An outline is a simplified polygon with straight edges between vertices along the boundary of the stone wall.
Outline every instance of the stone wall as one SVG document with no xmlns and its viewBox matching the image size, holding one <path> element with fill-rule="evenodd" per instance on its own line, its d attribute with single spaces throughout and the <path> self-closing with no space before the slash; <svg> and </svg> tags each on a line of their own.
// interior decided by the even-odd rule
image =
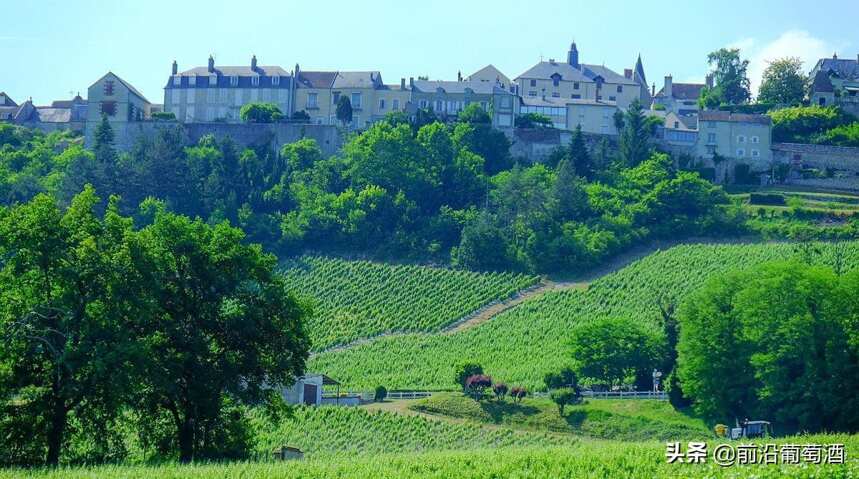
<svg viewBox="0 0 859 479">
<path fill-rule="evenodd" d="M 772 145 L 774 161 L 778 163 L 786 163 L 807 168 L 825 169 L 829 168 L 854 172 L 859 172 L 859 148 L 854 148 L 807 144 L 781 143 L 776 143 Z"/>
<path fill-rule="evenodd" d="M 336 153 L 342 145 L 342 136 L 337 126 L 288 123 L 258 124 L 211 122 L 213 123 L 190 123 L 184 124 L 168 121 L 143 121 L 114 124 L 115 147 L 123 152 L 131 149 L 139 137 L 153 138 L 160 129 L 174 127 L 178 125 L 183 127 L 189 144 L 196 143 L 201 137 L 210 134 L 220 139 L 229 136 L 241 147 L 256 146 L 269 143 L 274 151 L 279 151 L 282 145 L 296 141 L 302 138 L 311 138 L 316 140 L 325 156 L 330 156 Z M 86 130 L 86 145 L 91 148 L 94 133 L 99 123 L 88 122 Z"/>
<path fill-rule="evenodd" d="M 572 131 L 549 128 L 543 129 L 516 129 L 512 131 L 512 135 L 508 135 L 511 142 L 510 154 L 514 158 L 523 158 L 530 163 L 539 163 L 545 161 L 556 148 L 569 145 L 572 139 Z M 583 137 L 588 150 L 593 154 L 603 139 L 608 140 L 609 149 L 612 154 L 616 153 L 618 136 L 583 133 Z"/>
</svg>

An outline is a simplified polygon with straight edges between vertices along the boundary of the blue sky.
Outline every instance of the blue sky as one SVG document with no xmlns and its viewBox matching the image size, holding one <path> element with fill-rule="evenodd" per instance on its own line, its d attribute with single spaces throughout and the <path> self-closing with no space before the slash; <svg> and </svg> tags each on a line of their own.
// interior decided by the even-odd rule
<svg viewBox="0 0 859 479">
<path fill-rule="evenodd" d="M 707 53 L 722 46 L 739 46 L 752 62 L 750 75 L 755 84 L 768 59 L 794 54 L 804 59 L 809 70 L 818 56 L 856 57 L 859 47 L 855 21 L 859 16 L 859 2 L 823 0 L 812 2 L 756 0 L 703 2 L 592 1 L 385 1 L 216 1 L 0 0 L 0 89 L 20 103 L 31 96 L 38 105 L 69 97 L 71 91 L 85 94 L 87 87 L 109 69 L 134 85 L 154 103 L 161 103 L 172 60 L 177 60 L 181 70 L 205 64 L 210 52 L 221 65 L 247 64 L 255 53 L 262 64 L 277 64 L 290 71 L 298 62 L 302 69 L 380 70 L 386 83 L 397 83 L 400 77 L 427 75 L 433 79 L 454 79 L 460 69 L 464 76 L 491 62 L 513 78 L 542 58 L 564 59 L 570 41 L 577 41 L 582 63 L 603 64 L 619 72 L 633 64 L 639 52 L 642 56 L 648 81 L 660 87 L 666 74 L 672 74 L 675 82 L 704 79 Z"/>
</svg>

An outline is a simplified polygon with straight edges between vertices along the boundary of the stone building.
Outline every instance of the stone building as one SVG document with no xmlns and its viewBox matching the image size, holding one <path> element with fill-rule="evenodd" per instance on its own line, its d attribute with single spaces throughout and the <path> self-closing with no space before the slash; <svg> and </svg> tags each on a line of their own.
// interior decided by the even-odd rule
<svg viewBox="0 0 859 479">
<path fill-rule="evenodd" d="M 518 93 L 518 85 L 493 65 L 490 64 L 486 66 L 468 76 L 466 79 L 470 81 L 476 81 L 487 82 L 493 84 L 497 84 L 501 87 L 513 93 Z"/>
<path fill-rule="evenodd" d="M 54 101 L 48 106 L 37 106 L 30 99 L 19 105 L 4 93 L 0 93 L 0 121 L 10 122 L 18 125 L 41 130 L 47 132 L 66 129 L 76 131 L 84 131 L 88 108 L 88 102 L 79 95 L 70 100 L 62 100 Z"/>
<path fill-rule="evenodd" d="M 580 63 L 577 46 L 573 42 L 568 53 L 566 62 L 557 61 L 553 59 L 542 61 L 518 76 L 515 80 L 518 85 L 518 93 L 523 97 L 539 97 L 610 102 L 615 103 L 618 108 L 625 109 L 636 99 L 649 106 L 651 98 L 640 56 L 637 60 L 634 69 L 625 69 L 623 76 L 604 66 Z"/>
<path fill-rule="evenodd" d="M 716 169 L 716 180 L 721 181 L 730 176 L 734 166 L 738 164 L 748 164 L 751 171 L 764 171 L 771 168 L 773 159 L 771 138 L 772 124 L 771 120 L 767 115 L 733 113 L 725 111 L 705 111 L 700 112 L 698 122 L 698 135 L 694 150 L 695 156 Z"/>
<path fill-rule="evenodd" d="M 672 112 L 681 116 L 697 116 L 699 111 L 698 100 L 702 90 L 706 87 L 713 88 L 713 79 L 712 75 L 707 75 L 705 84 L 691 83 L 674 83 L 671 74 L 664 77 L 664 85 L 653 97 L 653 105 L 654 109 L 658 105 L 664 106 L 666 111 Z"/>
<path fill-rule="evenodd" d="M 173 113 L 180 122 L 240 122 L 240 108 L 249 103 L 275 103 L 287 118 L 292 114 L 294 84 L 292 75 L 279 66 L 259 66 L 255 55 L 247 66 L 216 66 L 214 58 L 210 56 L 206 67 L 196 67 L 179 73 L 177 63 L 173 62 L 171 75 L 164 89 L 164 111 Z"/>
<path fill-rule="evenodd" d="M 812 104 L 824 106 L 835 105 L 839 106 L 846 111 L 859 116 L 859 55 L 853 59 L 841 59 L 833 54 L 833 58 L 819 59 L 809 76 L 812 81 L 811 89 L 809 97 Z"/>
<path fill-rule="evenodd" d="M 450 81 L 435 81 L 410 79 L 409 86 L 411 93 L 412 114 L 417 108 L 429 109 L 442 118 L 455 118 L 468 104 L 477 103 L 486 111 L 491 113 L 493 126 L 502 129 L 513 128 L 515 116 L 519 114 L 520 104 L 517 96 L 496 83 L 474 80 Z"/>
<path fill-rule="evenodd" d="M 116 146 L 121 149 L 129 149 L 131 140 L 127 132 L 130 126 L 141 124 L 151 118 L 152 104 L 136 89 L 130 84 L 112 72 L 108 72 L 88 88 L 88 102 L 86 120 L 86 144 L 91 146 L 96 127 L 105 116 L 116 133 Z"/>
</svg>

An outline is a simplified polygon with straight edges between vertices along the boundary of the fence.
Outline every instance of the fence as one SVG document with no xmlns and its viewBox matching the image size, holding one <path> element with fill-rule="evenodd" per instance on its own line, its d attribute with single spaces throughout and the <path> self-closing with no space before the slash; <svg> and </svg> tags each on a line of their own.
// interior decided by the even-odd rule
<svg viewBox="0 0 859 479">
<path fill-rule="evenodd" d="M 593 391 L 587 390 L 582 392 L 582 396 L 586 398 L 599 399 L 641 399 L 668 400 L 668 396 L 666 392 L 662 391 L 601 391 Z M 431 396 L 434 393 L 430 391 L 392 391 L 387 393 L 387 399 L 418 399 Z M 371 390 L 367 392 L 348 392 L 343 394 L 350 396 L 359 396 L 362 401 L 372 401 L 374 398 L 374 394 Z M 536 397 L 548 397 L 548 392 L 534 392 L 529 394 Z"/>
</svg>

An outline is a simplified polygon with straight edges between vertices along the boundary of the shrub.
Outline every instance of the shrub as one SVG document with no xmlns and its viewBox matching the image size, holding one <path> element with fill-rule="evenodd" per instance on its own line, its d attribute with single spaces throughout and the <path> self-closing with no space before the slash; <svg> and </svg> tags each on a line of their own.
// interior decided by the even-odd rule
<svg viewBox="0 0 859 479">
<path fill-rule="evenodd" d="M 295 111 L 292 115 L 292 119 L 295 120 L 302 120 L 306 121 L 310 120 L 310 116 L 307 112 L 303 110 L 298 110 L 300 111 Z"/>
<path fill-rule="evenodd" d="M 387 389 L 383 386 L 380 385 L 375 388 L 374 395 L 374 401 L 379 402 L 380 402 L 384 401 L 387 396 Z"/>
<path fill-rule="evenodd" d="M 815 136 L 837 127 L 851 123 L 855 119 L 836 106 L 823 107 L 815 105 L 807 107 L 795 107 L 780 109 L 770 113 L 773 123 L 772 136 L 774 142 L 784 142 L 809 143 Z"/>
<path fill-rule="evenodd" d="M 466 393 L 470 396 L 477 400 L 481 400 L 483 398 L 486 389 L 492 386 L 492 380 L 490 376 L 482 374 L 476 374 L 467 378 L 466 383 Z"/>
<path fill-rule="evenodd" d="M 548 373 L 544 376 L 544 380 L 547 390 L 551 390 L 565 388 L 574 388 L 578 387 L 578 379 L 574 371 L 570 367 L 565 367 L 558 373 Z"/>
<path fill-rule="evenodd" d="M 520 401 L 527 396 L 527 391 L 524 387 L 514 386 L 510 391 L 510 396 L 515 401 Z"/>
<path fill-rule="evenodd" d="M 551 118 L 543 114 L 537 113 L 526 113 L 516 117 L 514 123 L 516 128 L 550 128 L 553 126 Z"/>
<path fill-rule="evenodd" d="M 508 386 L 503 383 L 496 383 L 493 387 L 493 391 L 499 400 L 504 398 L 508 392 Z"/>
<path fill-rule="evenodd" d="M 745 184 L 754 183 L 753 178 L 750 171 L 750 166 L 747 164 L 740 163 L 735 165 L 734 172 L 734 177 L 735 183 L 741 184 Z"/>
<path fill-rule="evenodd" d="M 859 147 L 859 122 L 855 122 L 848 125 L 843 125 L 829 130 L 817 137 L 814 141 L 817 143 L 836 146 L 849 147 Z"/>
<path fill-rule="evenodd" d="M 240 110 L 240 119 L 245 122 L 256 123 L 272 123 L 281 120 L 284 116 L 278 106 L 272 103 L 250 103 L 243 106 Z"/>
<path fill-rule="evenodd" d="M 160 120 L 171 121 L 176 120 L 176 115 L 172 112 L 155 112 L 150 115 L 153 120 Z"/>
<path fill-rule="evenodd" d="M 550 399 L 558 406 L 560 415 L 563 415 L 565 405 L 571 405 L 581 403 L 581 394 L 577 388 L 562 388 L 553 390 L 550 393 Z"/>
<path fill-rule="evenodd" d="M 463 392 L 465 392 L 467 387 L 466 383 L 469 377 L 483 374 L 483 369 L 479 364 L 473 363 L 464 363 L 457 367 L 455 382 L 462 387 Z"/>
</svg>

